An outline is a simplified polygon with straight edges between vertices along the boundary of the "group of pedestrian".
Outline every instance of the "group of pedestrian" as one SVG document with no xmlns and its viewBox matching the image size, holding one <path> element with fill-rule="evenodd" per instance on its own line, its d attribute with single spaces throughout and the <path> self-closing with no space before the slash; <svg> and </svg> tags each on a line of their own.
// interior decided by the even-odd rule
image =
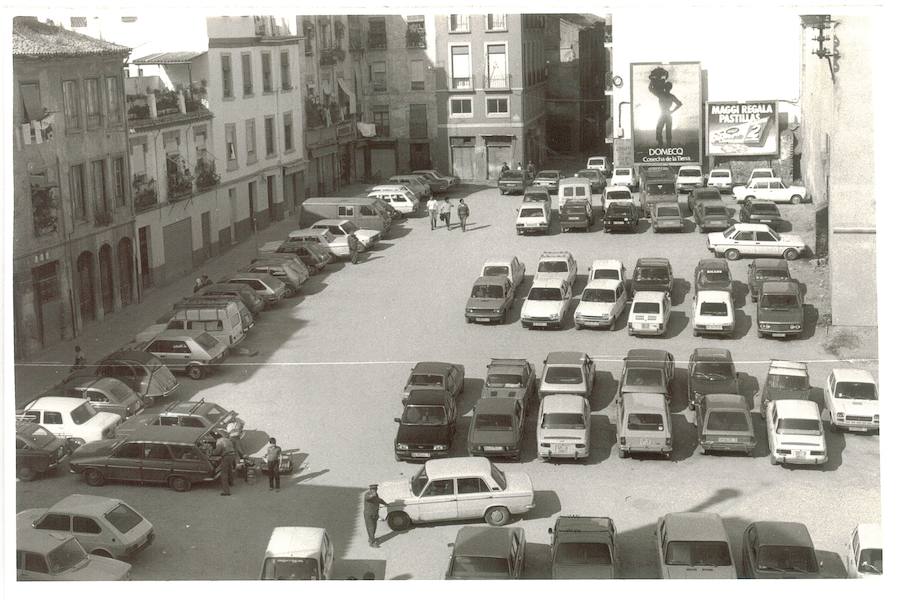
<svg viewBox="0 0 900 600">
<path fill-rule="evenodd" d="M 438 217 L 445 225 L 448 231 L 451 229 L 451 218 L 452 206 L 450 200 L 445 198 L 439 200 L 432 197 L 426 205 L 430 216 L 432 230 L 438 227 Z M 465 202 L 462 198 L 458 200 L 457 213 L 460 223 L 460 228 L 464 233 L 466 230 L 466 225 L 470 212 L 469 206 Z"/>
<path fill-rule="evenodd" d="M 529 161 L 528 166 L 524 169 L 528 174 L 530 178 L 534 177 L 536 171 L 536 167 L 532 161 Z M 507 162 L 503 162 L 499 172 L 501 176 L 505 173 L 510 170 L 510 168 Z M 517 164 L 517 169 L 522 172 L 523 166 L 520 160 Z"/>
<path fill-rule="evenodd" d="M 221 488 L 220 496 L 231 496 L 231 488 L 234 484 L 234 472 L 237 460 L 245 461 L 245 455 L 242 448 L 240 439 L 243 431 L 244 423 L 241 419 L 237 418 L 224 430 L 220 429 L 213 433 L 218 437 L 211 455 L 218 458 L 218 465 L 217 470 Z M 276 438 L 270 436 L 268 445 L 266 448 L 265 459 L 269 485 L 269 490 L 280 491 L 280 475 L 281 449 L 276 442 Z"/>
</svg>

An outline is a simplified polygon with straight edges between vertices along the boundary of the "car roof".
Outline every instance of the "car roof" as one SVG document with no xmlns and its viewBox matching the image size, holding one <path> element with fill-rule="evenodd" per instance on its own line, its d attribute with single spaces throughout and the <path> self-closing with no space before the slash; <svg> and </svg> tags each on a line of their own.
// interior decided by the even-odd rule
<svg viewBox="0 0 900 600">
<path fill-rule="evenodd" d="M 418 363 L 413 367 L 412 372 L 416 374 L 438 374 L 445 375 L 450 373 L 454 365 L 450 363 L 442 362 L 434 362 L 424 361 Z"/>
<path fill-rule="evenodd" d="M 668 351 L 656 349 L 648 349 L 638 348 L 636 349 L 632 349 L 627 352 L 625 359 L 626 364 L 638 361 L 643 362 L 648 362 L 661 363 L 667 361 L 669 357 Z"/>
<path fill-rule="evenodd" d="M 779 281 L 763 280 L 760 293 L 763 294 L 767 292 L 776 293 L 799 293 L 799 284 L 796 280 Z"/>
<path fill-rule="evenodd" d="M 883 548 L 883 537 L 881 525 L 877 523 L 861 523 L 856 528 L 861 548 Z"/>
<path fill-rule="evenodd" d="M 509 280 L 506 276 L 499 275 L 495 276 L 481 276 L 476 279 L 473 285 L 505 285 L 509 283 Z"/>
<path fill-rule="evenodd" d="M 623 405 L 627 403 L 630 411 L 633 412 L 640 410 L 661 411 L 665 410 L 666 406 L 666 400 L 664 395 L 660 393 L 636 392 L 627 392 L 622 394 L 622 399 Z"/>
<path fill-rule="evenodd" d="M 539 262 L 545 260 L 566 258 L 565 259 L 571 258 L 572 256 L 571 252 L 566 250 L 555 250 L 551 251 L 543 251 L 539 258 Z"/>
<path fill-rule="evenodd" d="M 482 269 L 486 266 L 508 266 L 514 262 L 515 258 L 513 255 L 509 257 L 485 260 L 482 264 Z"/>
<path fill-rule="evenodd" d="M 697 268 L 701 269 L 714 268 L 725 270 L 730 270 L 726 259 L 716 258 L 706 258 L 698 260 Z"/>
<path fill-rule="evenodd" d="M 788 270 L 789 268 L 788 263 L 785 259 L 767 258 L 758 258 L 753 260 L 751 264 L 754 264 L 756 268 L 762 268 L 773 269 L 778 268 Z"/>
<path fill-rule="evenodd" d="M 718 514 L 702 512 L 680 512 L 678 513 L 669 513 L 662 517 L 665 523 L 665 531 L 668 541 L 727 541 L 728 537 L 721 518 Z"/>
<path fill-rule="evenodd" d="M 803 418 L 807 418 L 819 420 L 820 416 L 817 404 L 813 401 L 809 400 L 783 399 L 774 401 L 780 418 L 790 417 Z"/>
<path fill-rule="evenodd" d="M 141 425 L 126 434 L 125 439 L 130 442 L 148 442 L 193 444 L 204 435 L 208 430 L 195 427 L 171 426 Z"/>
<path fill-rule="evenodd" d="M 107 508 L 112 509 L 123 502 L 119 499 L 101 496 L 84 494 L 72 494 L 62 499 L 50 507 L 47 511 L 62 511 L 71 513 L 92 514 L 104 513 Z"/>
<path fill-rule="evenodd" d="M 319 554 L 325 534 L 325 529 L 313 527 L 274 527 L 265 552 L 267 557 L 313 557 Z"/>
<path fill-rule="evenodd" d="M 876 380 L 872 374 L 866 370 L 854 368 L 834 368 L 832 373 L 836 381 L 841 381 L 862 382 L 875 384 Z"/>
<path fill-rule="evenodd" d="M 43 428 L 43 426 L 30 419 L 25 418 L 17 419 L 15 421 L 15 429 L 17 434 L 27 435 L 32 433 L 40 428 Z M 48 434 L 55 438 L 55 434 L 44 428 Z"/>
<path fill-rule="evenodd" d="M 403 404 L 406 405 L 412 404 L 423 405 L 444 405 L 452 401 L 452 397 L 450 393 L 442 389 L 411 389 L 408 398 L 404 399 Z"/>
<path fill-rule="evenodd" d="M 631 190 L 627 186 L 617 185 L 611 185 L 613 186 L 608 186 L 604 189 L 607 193 L 613 191 L 627 192 L 631 195 Z"/>
<path fill-rule="evenodd" d="M 632 305 L 640 301 L 649 302 L 655 302 L 662 303 L 667 294 L 666 292 L 656 291 L 650 291 L 642 290 L 634 293 L 632 300 Z"/>
<path fill-rule="evenodd" d="M 728 169 L 719 168 L 715 168 L 710 170 L 710 174 L 715 173 L 726 173 L 730 175 L 732 170 Z"/>
<path fill-rule="evenodd" d="M 508 396 L 486 396 L 478 400 L 475 410 L 476 413 L 497 414 L 513 414 L 518 401 L 515 396 L 506 395 Z"/>
<path fill-rule="evenodd" d="M 537 278 L 533 280 L 531 288 L 549 288 L 558 289 L 568 284 L 565 278 L 562 274 L 558 274 L 555 276 L 550 276 Z"/>
<path fill-rule="evenodd" d="M 769 373 L 773 373 L 777 371 L 783 371 L 788 373 L 786 374 L 793 374 L 792 371 L 801 371 L 806 375 L 808 371 L 807 364 L 803 362 L 780 360 L 774 359 L 770 361 Z"/>
<path fill-rule="evenodd" d="M 703 361 L 724 361 L 733 362 L 731 354 L 728 349 L 720 348 L 701 347 L 694 349 L 692 355 L 696 360 Z"/>
<path fill-rule="evenodd" d="M 115 360 L 130 361 L 144 363 L 151 361 L 157 364 L 160 360 L 150 353 L 138 350 L 120 350 L 110 354 L 101 360 L 100 363 Z"/>
<path fill-rule="evenodd" d="M 314 229 L 323 225 L 327 226 L 334 225 L 341 225 L 350 221 L 347 219 L 322 219 L 315 222 L 309 227 Z"/>
<path fill-rule="evenodd" d="M 194 340 L 201 335 L 210 333 L 206 331 L 198 329 L 165 329 L 153 338 L 153 340 L 163 339 L 170 340 Z"/>
<path fill-rule="evenodd" d="M 590 185 L 590 180 L 586 177 L 573 176 L 560 179 L 560 185 L 577 184 Z M 585 169 L 586 171 L 590 169 Z"/>
<path fill-rule="evenodd" d="M 526 194 L 530 193 L 539 192 L 543 195 L 545 194 L 549 196 L 549 191 L 545 187 L 541 186 L 529 185 L 525 190 Z"/>
<path fill-rule="evenodd" d="M 616 259 L 597 259 L 592 262 L 591 266 L 591 270 L 602 269 L 613 269 L 618 270 L 624 267 L 623 262 Z"/>
<path fill-rule="evenodd" d="M 781 178 L 777 177 L 754 177 L 753 180 L 755 182 L 782 182 Z M 759 169 L 754 169 L 755 172 Z M 762 169 L 765 170 L 770 170 L 768 169 Z"/>
<path fill-rule="evenodd" d="M 593 279 L 588 281 L 583 289 L 585 290 L 590 289 L 603 289 L 614 290 L 623 284 L 621 281 L 609 279 Z"/>
<path fill-rule="evenodd" d="M 731 226 L 739 231 L 769 231 L 770 227 L 764 224 L 748 223 L 736 223 Z"/>
<path fill-rule="evenodd" d="M 589 532 L 608 533 L 614 528 L 612 519 L 608 517 L 595 517 L 568 515 L 558 516 L 554 529 L 559 533 L 568 532 Z"/>
<path fill-rule="evenodd" d="M 70 410 L 87 402 L 85 398 L 79 398 L 56 396 L 42 396 L 28 403 L 23 410 Z"/>
<path fill-rule="evenodd" d="M 795 522 L 759 521 L 752 524 L 755 528 L 759 545 L 774 545 L 814 547 L 810 536 L 808 530 L 804 524 Z"/>
<path fill-rule="evenodd" d="M 463 476 L 481 475 L 490 477 L 491 463 L 486 457 L 457 457 L 453 458 L 432 459 L 425 463 L 425 471 L 429 479 Z"/>
<path fill-rule="evenodd" d="M 542 402 L 542 413 L 561 412 L 572 412 L 570 411 L 582 412 L 584 405 L 584 397 L 571 394 L 554 394 L 545 396 Z"/>
<path fill-rule="evenodd" d="M 30 523 L 17 523 L 16 532 L 16 550 L 35 552 L 41 554 L 47 554 L 74 536 L 70 534 L 64 534 L 54 531 L 38 529 L 33 528 Z"/>
<path fill-rule="evenodd" d="M 470 526 L 464 526 L 458 531 L 453 550 L 453 556 L 468 556 L 499 558 L 508 559 L 510 552 L 510 545 L 516 531 L 524 531 L 519 527 L 509 527 L 497 528 L 489 526 Z"/>
<path fill-rule="evenodd" d="M 491 361 L 488 366 L 488 370 L 494 371 L 507 370 L 510 372 L 517 372 L 524 368 L 528 363 L 528 359 L 508 358 L 491 358 Z"/>
<path fill-rule="evenodd" d="M 548 353 L 545 361 L 546 364 L 577 364 L 581 365 L 588 358 L 585 353 L 573 351 L 556 351 Z"/>
<path fill-rule="evenodd" d="M 703 402 L 708 409 L 739 409 L 743 411 L 748 410 L 746 398 L 738 394 L 707 394 L 701 397 L 701 402 Z"/>
<path fill-rule="evenodd" d="M 726 290 L 700 290 L 696 293 L 698 300 L 703 299 L 710 301 L 718 301 L 730 303 L 732 299 L 730 292 Z"/>
<path fill-rule="evenodd" d="M 542 173 L 551 174 L 551 175 L 555 173 L 558 177 L 561 173 L 562 172 L 560 170 L 552 169 L 548 169 L 550 170 L 541 170 L 537 172 L 537 177 L 540 177 Z"/>
<path fill-rule="evenodd" d="M 643 258 L 639 258 L 636 263 L 636 267 L 647 266 L 670 266 L 669 260 L 665 258 L 651 257 L 645 257 Z"/>
<path fill-rule="evenodd" d="M 762 205 L 771 206 L 775 206 L 777 207 L 775 202 L 773 201 L 762 199 L 754 199 L 748 201 L 751 206 L 757 206 Z"/>
<path fill-rule="evenodd" d="M 229 412 L 219 405 L 215 403 L 202 400 L 198 401 L 188 400 L 179 400 L 171 403 L 164 407 L 160 414 L 181 414 L 204 415 L 208 414 L 213 410 L 220 410 L 225 412 Z"/>
</svg>

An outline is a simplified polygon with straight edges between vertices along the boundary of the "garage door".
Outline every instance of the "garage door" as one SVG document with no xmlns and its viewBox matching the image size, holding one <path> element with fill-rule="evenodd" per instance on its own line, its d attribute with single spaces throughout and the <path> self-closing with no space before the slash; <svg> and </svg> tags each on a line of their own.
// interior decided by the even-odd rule
<svg viewBox="0 0 900 600">
<path fill-rule="evenodd" d="M 498 179 L 500 174 L 501 169 L 504 162 L 511 168 L 516 168 L 512 163 L 512 155 L 511 146 L 487 146 L 488 170 L 488 179 L 493 180 Z"/>
<path fill-rule="evenodd" d="M 472 180 L 476 179 L 475 172 L 475 147 L 451 147 L 451 152 L 452 174 L 462 180 Z"/>
<path fill-rule="evenodd" d="M 371 170 L 373 175 L 379 174 L 381 179 L 385 179 L 397 173 L 396 158 L 396 153 L 394 148 L 388 149 L 371 149 Z"/>
<path fill-rule="evenodd" d="M 188 273 L 193 270 L 192 247 L 192 238 L 191 217 L 182 220 L 165 227 L 163 230 L 164 244 L 163 248 L 164 256 L 163 274 L 167 282 Z"/>
</svg>

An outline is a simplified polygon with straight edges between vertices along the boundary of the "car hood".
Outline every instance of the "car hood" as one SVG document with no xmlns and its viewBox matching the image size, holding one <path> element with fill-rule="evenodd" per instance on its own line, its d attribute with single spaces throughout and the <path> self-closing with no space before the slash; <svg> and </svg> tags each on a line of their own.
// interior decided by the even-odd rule
<svg viewBox="0 0 900 600">
<path fill-rule="evenodd" d="M 832 398 L 832 404 L 836 412 L 843 412 L 848 415 L 863 416 L 873 416 L 876 414 L 880 414 L 879 401 L 865 400 L 858 400 L 842 398 Z"/>
<path fill-rule="evenodd" d="M 380 482 L 378 488 L 378 495 L 389 504 L 398 503 L 402 504 L 413 497 L 408 480 L 393 480 L 395 481 Z"/>
<path fill-rule="evenodd" d="M 492 309 L 501 308 L 505 302 L 505 298 L 468 298 L 466 305 L 466 309 Z"/>
<path fill-rule="evenodd" d="M 716 380 L 696 379 L 691 380 L 693 390 L 703 395 L 714 394 L 739 394 L 739 387 L 738 382 L 731 380 L 720 381 Z"/>
<path fill-rule="evenodd" d="M 469 431 L 468 443 L 475 445 L 515 445 L 518 441 L 517 430 L 498 430 L 476 429 L 474 427 Z"/>
<path fill-rule="evenodd" d="M 712 232 L 707 234 L 708 244 L 713 245 L 720 245 L 732 241 L 726 239 L 723 232 Z"/>
<path fill-rule="evenodd" d="M 606 302 L 582 302 L 579 303 L 576 313 L 577 314 L 588 316 L 597 316 L 610 315 L 615 305 L 614 303 Z"/>
<path fill-rule="evenodd" d="M 116 581 L 128 578 L 131 569 L 131 565 L 125 562 L 113 559 L 95 555 L 88 555 L 88 559 L 82 565 L 55 576 L 53 580 L 74 581 Z"/>
<path fill-rule="evenodd" d="M 776 310 L 759 307 L 757 313 L 758 321 L 773 323 L 794 323 L 801 322 L 803 318 L 802 309 L 797 308 L 786 310 Z"/>
<path fill-rule="evenodd" d="M 174 375 L 168 367 L 163 366 L 156 369 L 150 377 L 143 392 L 145 396 L 154 397 L 166 395 L 173 391 L 178 387 L 178 383 Z"/>
<path fill-rule="evenodd" d="M 586 383 L 583 381 L 579 383 L 541 383 L 540 388 L 541 395 L 558 394 L 573 394 L 580 395 L 585 393 L 588 388 Z"/>
<path fill-rule="evenodd" d="M 366 243 L 376 236 L 380 236 L 382 234 L 378 231 L 369 229 L 360 229 L 355 232 L 356 238 L 361 242 Z M 342 240 L 346 241 L 346 236 L 342 236 Z"/>
<path fill-rule="evenodd" d="M 527 317 L 547 317 L 552 314 L 560 314 L 565 301 L 546 301 L 526 300 L 523 304 L 521 314 Z"/>
<path fill-rule="evenodd" d="M 77 463 L 83 460 L 89 460 L 109 456 L 110 452 L 115 445 L 119 443 L 120 439 L 105 439 L 97 441 L 87 442 L 75 450 L 70 457 L 70 463 Z"/>
<path fill-rule="evenodd" d="M 408 425 L 400 423 L 399 425 L 395 440 L 398 443 L 431 444 L 449 444 L 452 438 L 450 425 Z"/>
<path fill-rule="evenodd" d="M 48 509 L 46 508 L 34 508 L 30 509 L 27 509 L 16 514 L 16 523 L 17 527 L 31 527 L 36 520 L 45 514 Z"/>
<path fill-rule="evenodd" d="M 734 566 L 707 566 L 667 565 L 663 564 L 662 569 L 666 579 L 737 579 L 736 571 Z"/>
<path fill-rule="evenodd" d="M 585 565 L 562 565 L 554 564 L 552 567 L 552 579 L 614 579 L 613 565 L 583 564 Z"/>
</svg>

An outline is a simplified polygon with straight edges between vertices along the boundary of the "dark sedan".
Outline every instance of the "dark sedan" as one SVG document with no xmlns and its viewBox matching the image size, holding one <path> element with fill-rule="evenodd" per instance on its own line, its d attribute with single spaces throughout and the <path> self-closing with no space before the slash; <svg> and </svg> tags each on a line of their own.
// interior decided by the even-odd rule
<svg viewBox="0 0 900 600">
<path fill-rule="evenodd" d="M 690 356 L 688 368 L 688 387 L 689 407 L 694 410 L 703 396 L 710 394 L 739 394 L 739 381 L 730 350 L 715 348 L 696 348 Z"/>
<path fill-rule="evenodd" d="M 531 182 L 528 173 L 520 170 L 508 170 L 500 175 L 498 182 L 498 188 L 502 195 L 513 193 L 524 193 L 526 188 Z"/>
<path fill-rule="evenodd" d="M 602 193 L 606 186 L 606 179 L 601 171 L 594 169 L 584 169 L 576 172 L 574 177 L 583 178 L 590 180 L 592 193 Z"/>
<path fill-rule="evenodd" d="M 759 296 L 760 289 L 764 281 L 788 281 L 792 279 L 787 261 L 783 259 L 779 259 L 760 258 L 752 261 L 748 267 L 748 286 L 750 291 L 751 301 L 756 302 Z"/>
<path fill-rule="evenodd" d="M 687 201 L 689 211 L 693 212 L 696 204 L 705 201 L 722 201 L 721 194 L 717 188 L 711 187 L 700 187 L 692 190 L 688 196 Z"/>
<path fill-rule="evenodd" d="M 744 202 L 739 214 L 740 221 L 744 223 L 760 223 L 769 224 L 774 230 L 782 220 L 779 209 L 774 202 L 757 200 Z"/>
<path fill-rule="evenodd" d="M 525 561 L 525 552 L 526 546 L 524 529 L 520 527 L 495 528 L 486 526 L 464 526 L 458 532 L 446 574 L 445 579 L 473 579 L 478 580 L 493 579 L 518 579 L 522 577 Z"/>
</svg>

